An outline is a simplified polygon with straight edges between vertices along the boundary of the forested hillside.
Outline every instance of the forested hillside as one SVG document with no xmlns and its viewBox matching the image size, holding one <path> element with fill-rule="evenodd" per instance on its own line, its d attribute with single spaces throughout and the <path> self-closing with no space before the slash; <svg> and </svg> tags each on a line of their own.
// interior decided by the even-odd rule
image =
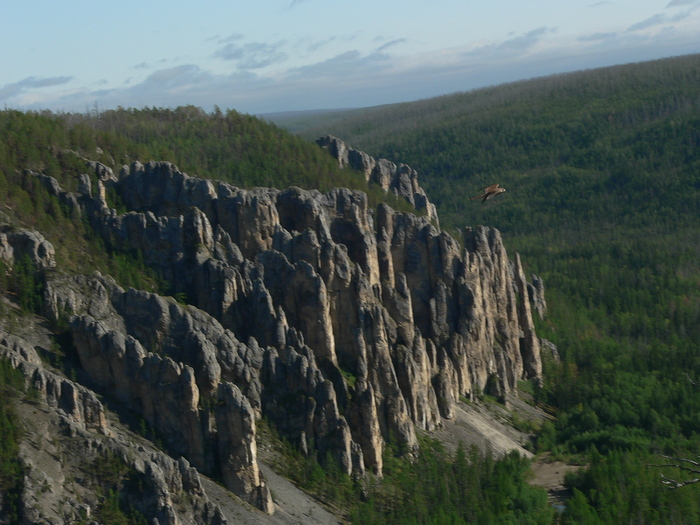
<svg viewBox="0 0 700 525">
<path fill-rule="evenodd" d="M 529 269 L 545 278 L 550 317 L 539 332 L 557 344 L 563 361 L 549 364 L 540 398 L 558 415 L 554 428 L 545 428 L 539 446 L 563 457 L 574 456 L 590 463 L 589 471 L 569 482 L 578 491 L 564 516 L 581 523 L 669 523 L 662 515 L 671 504 L 683 508 L 675 522 L 698 519 L 698 486 L 675 491 L 670 499 L 662 492 L 659 474 L 680 477 L 680 472 L 647 467 L 662 462 L 656 452 L 695 458 L 700 448 L 700 137 L 700 56 L 695 55 L 532 80 L 413 103 L 377 108 L 322 129 L 373 155 L 405 161 L 417 170 L 447 229 L 483 223 L 500 228 L 510 249 L 520 251 Z M 509 191 L 483 203 L 468 200 L 496 181 Z M 320 129 L 303 132 L 313 137 Z"/>
<path fill-rule="evenodd" d="M 114 278 L 119 285 L 176 297 L 156 299 L 184 316 L 192 294 L 175 290 L 165 276 L 148 265 L 148 248 L 128 250 L 102 236 L 90 211 L 90 205 L 101 198 L 102 174 L 111 182 L 106 191 L 107 204 L 119 214 L 130 210 L 108 170 L 118 171 L 124 163 L 170 158 L 191 174 L 226 180 L 245 187 L 298 185 L 326 189 L 337 185 L 369 189 L 362 174 L 339 169 L 336 161 L 318 146 L 250 117 L 233 112 L 208 114 L 191 107 L 174 109 L 119 110 L 90 115 L 25 113 L 10 110 L 0 111 L 0 224 L 4 250 L 10 237 L 31 238 L 25 229 L 41 233 L 55 248 L 55 266 L 39 267 L 29 258 L 8 258 L 8 264 L 0 263 L 0 328 L 3 338 L 39 325 L 52 336 L 51 346 L 37 346 L 45 368 L 65 383 L 65 392 L 77 392 L 81 383 L 94 384 L 80 363 L 68 318 L 45 318 L 47 289 L 63 279 L 83 282 L 96 271 Z M 440 523 L 445 522 L 550 523 L 554 513 L 543 490 L 527 485 L 529 460 L 512 455 L 500 461 L 462 447 L 454 457 L 438 444 L 421 437 L 420 461 L 412 461 L 405 443 L 390 441 L 383 454 L 383 478 L 352 478 L 340 470 L 329 454 L 303 456 L 295 447 L 274 437 L 263 444 L 280 450 L 279 471 L 316 497 L 333 504 L 338 514 L 360 523 Z M 25 487 L 43 474 L 39 465 L 28 466 L 17 458 L 20 441 L 34 430 L 25 430 L 17 421 L 34 417 L 20 412 L 28 406 L 43 413 L 41 396 L 50 393 L 27 389 L 5 360 L 0 362 L 0 389 L 3 401 L 0 416 L 0 520 L 15 523 L 29 520 L 24 502 L 32 500 Z M 131 505 L 139 501 L 143 479 L 130 467 L 124 454 L 107 452 L 94 460 L 107 475 L 94 486 L 92 474 L 65 483 L 72 496 L 81 487 L 94 519 L 106 523 L 145 522 L 145 517 Z M 133 430 L 163 450 L 164 436 L 141 416 Z M 350 411 L 350 396 L 359 377 L 348 371 L 331 377 L 346 389 L 344 410 Z M 65 446 L 65 441 L 47 433 L 45 437 L 33 437 L 35 448 Z M 54 479 L 45 478 L 37 498 L 47 500 Z M 377 188 L 370 188 L 370 207 L 387 197 Z M 198 410 L 220 410 L 221 400 L 201 402 Z M 180 508 L 197 494 L 177 493 Z M 143 165 L 135 164 L 125 178 L 145 173 Z M 102 399 L 119 412 L 119 406 L 107 391 Z M 162 188 L 147 193 L 161 197 L 176 191 Z M 77 445 L 88 454 L 97 452 L 90 437 L 91 446 Z M 101 218 L 113 217 L 106 205 L 99 210 Z M 68 452 L 54 455 L 68 466 Z M 97 396 L 89 414 L 99 414 Z M 40 367 L 30 383 L 39 385 Z M 283 402 L 293 404 L 296 397 L 287 394 Z M 166 172 L 175 168 L 152 163 Z M 185 174 L 177 172 L 175 178 L 182 183 Z M 84 506 L 66 515 L 86 512 Z M 2 350 L 12 343 L 2 338 Z M 200 251 L 201 243 L 186 248 Z M 178 220 L 150 224 L 176 224 Z M 73 426 L 66 439 L 78 430 Z M 332 363 L 323 365 L 332 372 Z"/>
</svg>

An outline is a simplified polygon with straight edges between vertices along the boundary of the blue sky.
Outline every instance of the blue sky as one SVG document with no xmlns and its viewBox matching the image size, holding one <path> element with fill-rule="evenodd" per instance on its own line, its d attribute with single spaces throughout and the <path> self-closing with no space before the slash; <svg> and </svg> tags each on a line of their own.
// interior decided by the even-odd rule
<svg viewBox="0 0 700 525">
<path fill-rule="evenodd" d="M 0 104 L 8 108 L 82 112 L 94 108 L 195 105 L 209 111 L 215 106 L 251 114 L 314 109 L 364 107 L 420 99 L 512 81 L 563 72 L 700 52 L 700 0 L 493 0 L 488 2 L 460 0 L 405 0 L 400 3 L 383 0 L 198 0 L 96 2 L 81 0 L 5 0 L 0 21 Z"/>
</svg>

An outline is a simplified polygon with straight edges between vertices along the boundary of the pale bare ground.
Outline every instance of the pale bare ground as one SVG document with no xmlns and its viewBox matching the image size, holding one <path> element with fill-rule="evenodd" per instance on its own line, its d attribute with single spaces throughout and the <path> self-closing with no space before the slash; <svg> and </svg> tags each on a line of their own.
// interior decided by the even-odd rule
<svg viewBox="0 0 700 525">
<path fill-rule="evenodd" d="M 550 499 L 553 503 L 563 503 L 569 496 L 568 492 L 564 485 L 564 478 L 568 472 L 574 472 L 582 467 L 568 464 L 558 461 L 551 461 L 546 455 L 534 461 L 532 465 L 534 477 L 530 482 L 531 485 L 537 486 L 546 489 L 549 495 Z"/>
<path fill-rule="evenodd" d="M 474 445 L 484 452 L 491 452 L 496 457 L 500 457 L 514 451 L 529 459 L 534 455 L 523 447 L 530 441 L 530 435 L 519 431 L 509 424 L 508 410 L 495 403 L 476 402 L 470 403 L 458 402 L 455 407 L 454 418 L 442 420 L 442 428 L 429 434 L 443 443 L 449 452 L 454 452 L 461 441 L 467 449 Z"/>
<path fill-rule="evenodd" d="M 570 471 L 574 471 L 580 467 L 556 461 L 548 462 L 545 457 L 532 463 L 532 468 L 535 478 L 532 482 L 533 485 L 545 488 L 564 488 L 561 483 L 566 473 Z"/>
<path fill-rule="evenodd" d="M 539 422 L 552 417 L 541 410 L 526 403 L 523 399 L 513 396 L 507 396 L 508 408 L 492 402 L 457 403 L 454 418 L 450 420 L 443 419 L 441 428 L 428 434 L 443 443 L 449 452 L 454 452 L 461 441 L 467 449 L 474 445 L 484 452 L 491 452 L 497 458 L 516 450 L 520 455 L 532 459 L 533 477 L 529 484 L 546 489 L 552 503 L 563 503 L 569 495 L 564 486 L 564 478 L 568 472 L 576 471 L 580 466 L 567 464 L 559 461 L 553 461 L 547 454 L 536 457 L 524 447 L 532 440 L 533 436 L 517 429 L 512 424 L 513 413 L 522 420 L 530 419 Z"/>
<path fill-rule="evenodd" d="M 262 462 L 260 466 L 268 485 L 272 492 L 275 505 L 275 513 L 270 516 L 244 502 L 223 487 L 215 483 L 208 478 L 201 476 L 206 493 L 210 500 L 218 504 L 230 523 L 245 525 L 335 525 L 344 523 L 338 517 L 333 515 L 324 505 L 301 490 L 288 480 L 278 475 Z"/>
</svg>

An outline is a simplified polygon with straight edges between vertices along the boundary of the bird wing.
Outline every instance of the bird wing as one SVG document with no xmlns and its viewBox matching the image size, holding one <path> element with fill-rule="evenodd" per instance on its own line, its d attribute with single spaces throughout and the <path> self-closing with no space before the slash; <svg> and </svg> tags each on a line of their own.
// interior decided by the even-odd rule
<svg viewBox="0 0 700 525">
<path fill-rule="evenodd" d="M 499 188 L 499 183 L 492 185 L 485 188 L 484 193 L 478 196 L 469 199 L 472 200 L 483 198 L 482 203 L 489 198 L 506 190 L 503 188 Z"/>
</svg>

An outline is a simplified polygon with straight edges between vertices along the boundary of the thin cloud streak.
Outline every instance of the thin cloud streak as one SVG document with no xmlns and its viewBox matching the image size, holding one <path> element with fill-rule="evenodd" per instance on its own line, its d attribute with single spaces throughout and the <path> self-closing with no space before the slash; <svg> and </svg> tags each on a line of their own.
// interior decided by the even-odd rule
<svg viewBox="0 0 700 525">
<path fill-rule="evenodd" d="M 555 29 L 544 27 L 540 27 L 525 34 L 516 36 L 500 42 L 482 45 L 463 54 L 467 57 L 477 58 L 481 60 L 489 60 L 510 58 L 527 54 L 541 42 L 546 35 L 556 33 Z"/>
<path fill-rule="evenodd" d="M 631 26 L 627 31 L 639 31 L 672 23 L 678 22 L 690 16 L 690 14 L 686 12 L 670 17 L 664 14 L 658 14 Z"/>
<path fill-rule="evenodd" d="M 399 45 L 406 42 L 406 39 L 402 38 L 400 39 L 395 39 L 390 41 L 385 44 L 384 44 L 377 49 L 377 52 L 382 52 L 386 50 Z"/>
<path fill-rule="evenodd" d="M 60 76 L 58 77 L 41 78 L 33 77 L 28 77 L 16 83 L 7 84 L 0 89 L 0 101 L 7 100 L 33 89 L 38 89 L 57 86 L 65 84 L 72 80 L 72 76 Z"/>
<path fill-rule="evenodd" d="M 238 69 L 245 70 L 260 69 L 274 64 L 283 62 L 288 58 L 286 53 L 280 50 L 286 42 L 280 42 L 272 44 L 256 42 L 253 42 L 240 45 L 231 42 L 215 52 L 213 56 L 228 61 L 234 61 Z"/>
<path fill-rule="evenodd" d="M 700 5 L 700 0 L 672 0 L 666 7 L 668 8 L 682 6 Z"/>
</svg>

